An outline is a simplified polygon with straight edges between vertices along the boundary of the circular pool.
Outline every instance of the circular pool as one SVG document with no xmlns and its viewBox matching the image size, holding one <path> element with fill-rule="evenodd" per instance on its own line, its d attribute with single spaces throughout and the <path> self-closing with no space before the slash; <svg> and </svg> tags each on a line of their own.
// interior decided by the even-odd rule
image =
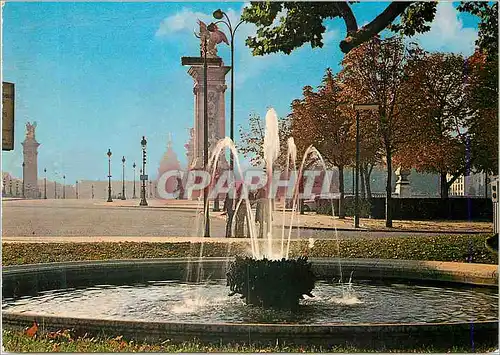
<svg viewBox="0 0 500 355">
<path fill-rule="evenodd" d="M 122 261 L 62 263 L 9 267 L 3 269 L 3 323 L 15 326 L 27 326 L 34 318 L 47 329 L 74 328 L 90 333 L 95 332 L 127 336 L 137 339 L 198 339 L 212 341 L 285 341 L 297 343 L 319 343 L 325 345 L 351 345 L 376 347 L 381 345 L 385 347 L 451 344 L 487 343 L 496 344 L 498 327 L 498 293 L 496 268 L 492 265 L 482 265 L 409 261 L 350 259 L 342 260 L 343 275 L 352 276 L 352 284 L 338 283 L 340 276 L 338 259 L 312 259 L 313 269 L 319 280 L 313 292 L 314 298 L 305 297 L 297 311 L 264 310 L 260 308 L 246 305 L 237 295 L 231 297 L 223 279 L 230 259 L 222 258 L 197 259 L 130 260 Z"/>
</svg>

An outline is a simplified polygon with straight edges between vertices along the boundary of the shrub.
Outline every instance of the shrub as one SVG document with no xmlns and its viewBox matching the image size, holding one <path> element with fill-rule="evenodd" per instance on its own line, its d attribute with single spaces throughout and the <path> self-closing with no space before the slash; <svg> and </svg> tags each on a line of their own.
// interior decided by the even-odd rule
<svg viewBox="0 0 500 355">
<path fill-rule="evenodd" d="M 310 296 L 315 284 L 315 277 L 311 269 L 311 264 L 307 261 L 307 257 L 301 257 L 294 259 L 269 260 L 265 258 L 257 260 L 249 257 L 242 258 L 237 256 L 234 262 L 231 263 L 227 276 L 227 284 L 232 292 L 231 295 L 240 294 L 246 303 L 267 308 L 294 309 L 298 307 L 300 299 L 303 299 L 303 295 Z"/>
</svg>

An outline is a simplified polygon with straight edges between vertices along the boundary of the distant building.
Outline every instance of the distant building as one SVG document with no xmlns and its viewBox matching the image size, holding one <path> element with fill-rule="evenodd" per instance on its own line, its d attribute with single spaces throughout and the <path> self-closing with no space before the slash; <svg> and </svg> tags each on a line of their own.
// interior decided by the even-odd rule
<svg viewBox="0 0 500 355">
<path fill-rule="evenodd" d="M 483 172 L 479 172 L 477 173 L 472 173 L 468 175 L 463 175 L 457 178 L 450 187 L 449 196 L 461 196 L 484 197 L 491 197 L 491 190 L 489 182 L 492 177 Z M 447 175 L 447 179 L 451 179 L 451 175 Z"/>
</svg>

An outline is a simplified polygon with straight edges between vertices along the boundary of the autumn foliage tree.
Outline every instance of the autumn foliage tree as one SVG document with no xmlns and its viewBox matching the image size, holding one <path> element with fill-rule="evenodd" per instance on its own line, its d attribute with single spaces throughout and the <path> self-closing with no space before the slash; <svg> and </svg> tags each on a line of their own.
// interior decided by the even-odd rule
<svg viewBox="0 0 500 355">
<path fill-rule="evenodd" d="M 348 89 L 348 94 L 357 104 L 374 103 L 379 104 L 379 111 L 368 115 L 366 120 L 371 120 L 370 124 L 374 127 L 384 156 L 387 169 L 386 190 L 386 227 L 392 227 L 392 160 L 394 155 L 412 136 L 410 121 L 412 117 L 405 109 L 404 100 L 409 95 L 405 79 L 405 68 L 408 57 L 408 51 L 401 37 L 392 37 L 384 40 L 375 38 L 359 46 L 347 54 L 342 63 L 343 69 L 340 74 L 341 81 Z"/>
<path fill-rule="evenodd" d="M 486 57 L 478 54 L 469 60 L 460 55 L 448 53 L 431 53 L 416 49 L 407 65 L 407 84 L 411 89 L 411 94 L 405 102 L 412 114 L 417 119 L 415 128 L 419 131 L 419 139 L 417 143 L 410 141 L 396 158 L 402 165 L 414 167 L 419 171 L 440 174 L 440 196 L 447 199 L 450 187 L 458 177 L 469 174 L 473 169 L 492 172 L 496 155 L 496 137 L 498 130 L 497 101 L 497 85 L 490 85 L 488 90 L 487 78 L 491 77 L 482 71 L 486 68 Z M 489 102 L 483 102 L 484 95 L 489 96 Z"/>
<path fill-rule="evenodd" d="M 498 55 L 493 55 L 478 50 L 471 57 L 467 59 L 467 65 L 469 72 L 469 77 L 468 84 L 465 91 L 469 105 L 473 114 L 470 118 L 468 130 L 471 139 L 474 143 L 472 147 L 472 153 L 475 159 L 474 164 L 476 169 L 487 173 L 496 175 L 498 171 L 498 89 Z"/>
<path fill-rule="evenodd" d="M 406 70 L 407 84 L 411 89 L 411 95 L 404 100 L 411 113 L 416 119 L 415 129 L 419 131 L 419 141 L 408 141 L 405 149 L 401 150 L 397 160 L 401 165 L 414 167 L 419 171 L 439 174 L 440 180 L 441 197 L 447 198 L 450 185 L 460 176 L 464 174 L 470 163 L 471 154 L 466 154 L 468 135 L 466 130 L 468 117 L 471 113 L 466 99 L 465 90 L 467 83 L 466 67 L 464 59 L 461 55 L 438 53 L 428 53 L 416 48 L 408 62 Z M 447 180 L 447 175 L 452 176 Z"/>
<path fill-rule="evenodd" d="M 321 83 L 316 92 L 309 86 L 304 87 L 303 98 L 292 101 L 292 111 L 290 115 L 292 122 L 292 133 L 299 152 L 304 152 L 311 144 L 320 151 L 325 162 L 330 166 L 339 168 L 339 190 L 340 194 L 339 209 L 339 218 L 345 218 L 344 199 L 344 168 L 352 163 L 354 157 L 355 147 L 354 139 L 351 133 L 351 128 L 353 124 L 353 116 L 346 108 L 345 96 L 341 84 L 328 67 Z"/>
</svg>

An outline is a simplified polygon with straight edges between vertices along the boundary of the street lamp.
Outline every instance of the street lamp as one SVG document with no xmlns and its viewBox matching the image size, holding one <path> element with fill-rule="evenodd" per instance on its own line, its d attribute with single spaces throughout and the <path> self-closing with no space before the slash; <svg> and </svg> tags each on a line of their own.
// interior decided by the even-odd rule
<svg viewBox="0 0 500 355">
<path fill-rule="evenodd" d="M 46 182 L 47 184 L 46 172 L 46 168 L 44 168 L 44 199 L 47 199 L 47 189 Z"/>
<path fill-rule="evenodd" d="M 78 193 L 78 179 L 76 182 L 76 199 L 78 199 L 79 198 Z"/>
<path fill-rule="evenodd" d="M 147 206 L 148 204 L 146 198 L 146 182 L 147 178 L 146 171 L 146 152 L 147 142 L 145 138 L 145 136 L 143 136 L 141 142 L 142 151 L 143 155 L 142 166 L 142 172 L 140 178 L 142 181 L 142 186 L 141 197 L 140 206 Z"/>
<path fill-rule="evenodd" d="M 25 198 L 25 162 L 23 162 L 22 165 L 23 170 L 22 185 L 22 197 Z"/>
<path fill-rule="evenodd" d="M 213 17 L 218 20 L 214 23 L 223 23 L 228 27 L 230 36 L 230 44 L 231 62 L 230 66 L 231 70 L 231 78 L 230 107 L 230 139 L 234 142 L 235 138 L 234 137 L 234 37 L 235 33 L 238 28 L 244 21 L 240 20 L 233 29 L 230 19 L 226 13 L 220 9 L 213 12 Z M 228 199 L 227 203 L 228 225 L 232 225 L 233 210 L 234 208 L 232 199 Z M 234 158 L 231 152 L 230 157 L 230 172 L 233 173 L 234 167 Z M 231 231 L 231 227 L 228 230 L 229 236 L 226 232 L 226 237 L 230 237 Z M 222 19 L 225 17 L 225 20 Z"/>
<path fill-rule="evenodd" d="M 359 111 L 379 111 L 379 104 L 354 104 L 353 107 L 356 112 L 356 162 L 355 193 L 355 206 L 354 227 L 359 229 L 359 221 L 360 217 L 359 206 L 359 172 L 360 148 L 359 125 Z"/>
<path fill-rule="evenodd" d="M 220 21 L 216 21 L 215 24 L 219 23 L 223 23 L 228 27 L 230 36 L 230 42 L 231 62 L 230 66 L 231 70 L 231 84 L 230 107 L 230 137 L 234 142 L 234 35 L 239 26 L 245 21 L 240 20 L 234 28 L 233 28 L 230 20 L 226 13 L 220 9 L 213 12 L 213 17 Z M 230 166 L 231 172 L 233 169 L 233 157 L 231 153 L 230 158 Z M 225 20 L 222 19 L 225 17 Z"/>
<path fill-rule="evenodd" d="M 204 80 L 204 103 L 203 107 L 204 117 L 204 130 L 203 128 L 204 135 L 203 142 L 204 140 L 203 154 L 204 170 L 206 171 L 208 167 L 208 85 L 207 78 L 208 74 L 207 55 L 207 38 L 205 35 L 204 40 L 204 55 L 203 68 L 204 72 L 203 76 Z M 204 212 L 205 220 L 204 237 L 209 237 L 210 235 L 209 215 L 208 196 L 208 186 L 204 188 Z M 209 30 L 214 26 L 208 25 Z"/>
<path fill-rule="evenodd" d="M 63 175 L 63 199 L 65 199 L 65 175 Z"/>
<path fill-rule="evenodd" d="M 94 186 L 92 183 L 91 188 L 91 198 L 94 199 Z"/>
<path fill-rule="evenodd" d="M 107 202 L 113 202 L 111 195 L 111 159 L 112 153 L 110 149 L 109 148 L 107 153 L 108 159 L 108 197 Z"/>
<path fill-rule="evenodd" d="M 125 193 L 125 160 L 126 162 L 124 155 L 122 158 L 122 198 L 120 199 L 125 200 L 126 200 Z"/>
<path fill-rule="evenodd" d="M 136 165 L 134 161 L 133 166 L 133 172 L 134 170 L 133 176 L 134 174 L 133 179 L 133 197 L 131 198 L 136 199 Z"/>
</svg>

